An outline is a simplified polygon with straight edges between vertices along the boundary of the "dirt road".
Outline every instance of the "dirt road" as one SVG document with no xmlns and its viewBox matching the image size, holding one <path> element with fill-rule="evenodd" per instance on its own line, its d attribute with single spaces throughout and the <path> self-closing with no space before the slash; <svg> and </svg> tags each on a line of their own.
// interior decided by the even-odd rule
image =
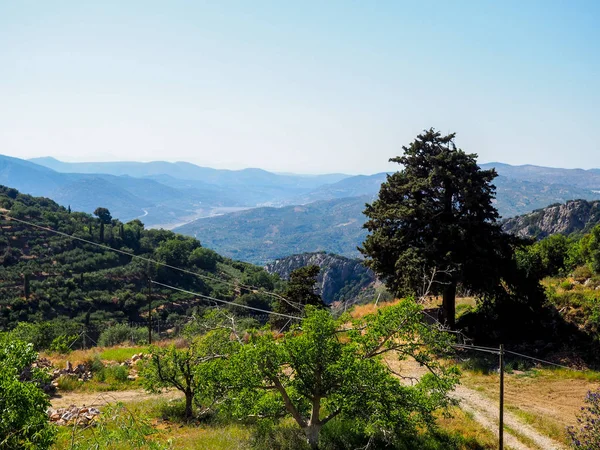
<svg viewBox="0 0 600 450">
<path fill-rule="evenodd" d="M 564 445 L 542 434 L 530 426 L 524 423 L 517 417 L 504 409 L 504 439 L 505 447 L 515 450 L 560 450 L 567 449 Z M 459 385 L 451 395 L 455 399 L 459 402 L 461 408 L 473 416 L 473 419 L 498 436 L 499 430 L 499 411 L 498 402 L 487 397 L 472 389 Z M 414 361 L 407 361 L 399 362 L 391 357 L 386 360 L 392 368 L 406 376 L 419 379 L 427 370 Z"/>
</svg>

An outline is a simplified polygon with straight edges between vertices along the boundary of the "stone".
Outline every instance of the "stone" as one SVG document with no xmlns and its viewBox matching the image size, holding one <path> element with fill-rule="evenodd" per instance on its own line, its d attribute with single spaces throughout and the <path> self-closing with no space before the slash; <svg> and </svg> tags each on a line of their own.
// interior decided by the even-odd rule
<svg viewBox="0 0 600 450">
<path fill-rule="evenodd" d="M 69 361 L 67 361 L 66 364 L 66 371 L 71 372 L 73 369 L 72 363 Z"/>
</svg>

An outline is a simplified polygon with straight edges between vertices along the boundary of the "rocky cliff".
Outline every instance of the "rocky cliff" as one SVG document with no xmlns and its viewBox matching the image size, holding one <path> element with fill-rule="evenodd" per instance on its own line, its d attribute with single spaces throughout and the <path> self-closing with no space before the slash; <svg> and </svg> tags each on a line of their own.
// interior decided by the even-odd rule
<svg viewBox="0 0 600 450">
<path fill-rule="evenodd" d="M 287 280 L 291 272 L 296 269 L 309 265 L 315 265 L 321 268 L 318 280 L 318 289 L 324 300 L 328 304 L 336 301 L 353 299 L 364 295 L 376 283 L 376 278 L 372 271 L 363 266 L 360 260 L 347 258 L 342 256 L 320 252 L 294 255 L 278 259 L 264 267 L 269 273 L 276 273 Z"/>
<path fill-rule="evenodd" d="M 585 232 L 600 222 L 600 201 L 573 200 L 562 204 L 555 204 L 528 214 L 523 215 L 508 219 L 503 224 L 503 229 L 507 232 L 524 237 L 542 238 L 554 234 L 570 234 L 576 232 Z"/>
</svg>

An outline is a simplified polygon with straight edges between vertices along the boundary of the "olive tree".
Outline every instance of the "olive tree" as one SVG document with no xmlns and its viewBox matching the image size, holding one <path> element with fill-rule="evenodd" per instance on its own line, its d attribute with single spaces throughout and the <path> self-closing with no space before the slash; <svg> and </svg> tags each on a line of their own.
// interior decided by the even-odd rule
<svg viewBox="0 0 600 450">
<path fill-rule="evenodd" d="M 176 388 L 185 395 L 185 415 L 188 419 L 193 417 L 193 409 L 194 403 L 206 413 L 223 394 L 219 376 L 221 361 L 228 357 L 239 343 L 230 339 L 230 332 L 225 328 L 219 328 L 210 331 L 203 335 L 189 339 L 188 345 L 182 348 L 178 348 L 174 345 L 163 347 L 152 346 L 150 350 L 152 356 L 145 364 L 141 372 L 143 385 L 149 392 L 158 393 L 164 388 Z"/>
<path fill-rule="evenodd" d="M 306 306 L 306 317 L 299 326 L 292 329 L 279 338 L 271 332 L 264 330 L 251 334 L 248 343 L 229 359 L 224 376 L 230 380 L 230 407 L 233 414 L 238 417 L 279 418 L 290 416 L 305 433 L 308 444 L 314 449 L 318 448 L 321 429 L 329 422 L 337 418 L 351 420 L 367 434 L 392 437 L 400 433 L 413 432 L 420 426 L 433 423 L 433 412 L 439 408 L 445 408 L 450 402 L 447 393 L 458 382 L 456 369 L 442 367 L 435 357 L 447 353 L 451 347 L 451 338 L 447 333 L 429 326 L 422 321 L 421 307 L 411 300 L 406 300 L 397 305 L 385 308 L 363 318 L 351 321 L 349 317 L 334 319 L 328 311 L 314 306 Z M 403 383 L 402 374 L 391 370 L 383 356 L 391 351 L 401 360 L 413 358 L 428 369 L 428 373 L 412 383 Z"/>
</svg>

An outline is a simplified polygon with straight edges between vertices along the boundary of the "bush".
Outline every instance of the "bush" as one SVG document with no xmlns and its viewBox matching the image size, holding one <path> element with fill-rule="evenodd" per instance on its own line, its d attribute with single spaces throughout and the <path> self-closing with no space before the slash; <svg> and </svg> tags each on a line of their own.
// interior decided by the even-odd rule
<svg viewBox="0 0 600 450">
<path fill-rule="evenodd" d="M 101 333 L 98 340 L 98 346 L 108 347 L 127 342 L 138 345 L 147 343 L 148 336 L 148 332 L 146 328 L 135 328 L 131 327 L 126 324 L 117 324 L 108 328 Z"/>
<path fill-rule="evenodd" d="M 578 267 L 574 270 L 572 275 L 575 280 L 581 283 L 582 283 L 589 279 L 593 276 L 593 273 L 591 269 L 586 265 L 584 266 L 580 266 Z"/>
<path fill-rule="evenodd" d="M 60 335 L 54 339 L 50 345 L 49 350 L 57 353 L 64 354 L 70 353 L 72 349 L 71 346 L 75 341 L 78 337 L 75 335 L 69 335 L 71 336 L 64 335 Z"/>
<path fill-rule="evenodd" d="M 38 386 L 38 381 L 47 381 L 47 377 L 37 369 L 31 369 L 31 365 L 38 357 L 32 345 L 0 335 L 0 410 L 2 414 L 0 422 L 0 448 L 13 450 L 30 449 L 49 449 L 55 439 L 55 429 L 48 421 L 46 409 L 49 405 L 48 397 Z M 33 382 L 21 381 L 20 375 L 26 370 L 31 370 Z"/>
<path fill-rule="evenodd" d="M 128 379 L 129 371 L 127 366 L 115 365 L 105 367 L 96 373 L 95 378 L 97 381 L 110 383 L 117 382 L 126 382 Z"/>
<path fill-rule="evenodd" d="M 62 375 L 57 379 L 58 387 L 61 391 L 65 391 L 66 392 L 75 390 L 80 387 L 81 383 L 76 376 L 72 375 Z"/>
<path fill-rule="evenodd" d="M 585 401 L 585 406 L 581 408 L 581 412 L 578 416 L 578 428 L 569 426 L 568 431 L 572 446 L 575 448 L 585 450 L 594 450 L 600 448 L 600 390 L 594 392 L 590 391 L 586 396 Z"/>
</svg>

